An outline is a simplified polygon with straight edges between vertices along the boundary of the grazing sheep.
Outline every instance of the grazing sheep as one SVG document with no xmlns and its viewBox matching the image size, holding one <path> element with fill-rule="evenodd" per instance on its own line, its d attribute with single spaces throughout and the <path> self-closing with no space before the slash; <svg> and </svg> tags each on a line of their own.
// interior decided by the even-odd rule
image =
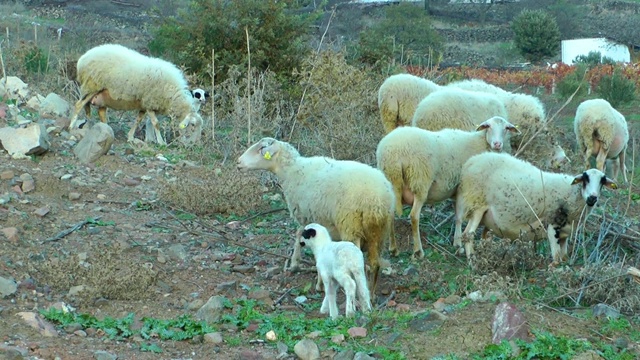
<svg viewBox="0 0 640 360">
<path fill-rule="evenodd" d="M 379 90 L 378 95 L 378 104 L 385 133 L 389 133 L 394 129 L 400 126 L 407 126 L 411 124 L 411 120 L 420 101 L 429 94 L 442 88 L 432 81 L 409 74 L 397 74 L 389 77 L 384 81 Z"/>
<path fill-rule="evenodd" d="M 102 122 L 107 123 L 106 108 L 118 110 L 138 110 L 138 115 L 135 123 L 128 133 L 128 141 L 133 141 L 135 131 L 145 114 L 149 114 L 158 144 L 165 144 L 158 127 L 158 121 L 154 113 L 167 114 L 172 118 L 180 121 L 180 128 L 184 129 L 189 125 L 195 125 L 200 131 L 202 127 L 202 119 L 198 113 L 193 100 L 193 95 L 189 92 L 184 74 L 174 65 L 159 58 L 148 57 L 118 44 L 104 44 L 91 49 L 81 56 L 77 64 L 77 75 L 82 95 L 76 106 L 68 129 L 74 129 L 80 112 L 84 107 L 86 115 L 90 117 L 90 107 L 91 103 L 99 107 L 99 117 Z"/>
<path fill-rule="evenodd" d="M 452 197 L 455 193 L 459 180 L 461 167 L 468 158 L 476 154 L 487 151 L 501 151 L 508 140 L 510 134 L 519 132 L 514 126 L 503 118 L 495 116 L 481 123 L 473 133 L 457 129 L 445 129 L 435 132 L 412 127 L 397 128 L 387 135 L 379 142 L 376 154 L 378 167 L 391 182 L 394 190 L 396 203 L 396 214 L 402 215 L 402 203 L 413 206 L 410 214 L 412 230 L 414 256 L 422 258 L 424 254 L 420 238 L 419 224 L 421 209 L 425 203 L 436 203 Z M 397 250 L 395 239 L 391 237 L 390 252 L 396 256 Z"/>
<path fill-rule="evenodd" d="M 497 86 L 488 83 L 480 79 L 467 79 L 449 83 L 445 86 L 448 88 L 453 87 L 469 91 L 489 93 L 498 96 L 503 96 L 508 94 L 509 92 Z"/>
<path fill-rule="evenodd" d="M 567 239 L 572 233 L 577 221 L 585 209 L 589 212 L 598 200 L 603 185 L 616 190 L 617 184 L 598 169 L 589 169 L 576 176 L 546 172 L 541 170 L 529 163 L 504 153 L 487 153 L 472 156 L 463 166 L 456 198 L 456 220 L 454 240 L 454 246 L 462 247 L 462 239 L 465 238 L 464 250 L 469 258 L 473 252 L 473 243 L 471 238 L 480 224 L 500 237 L 514 239 L 521 236 L 533 240 L 547 237 L 549 241 L 553 260 L 558 263 L 567 256 Z M 469 221 L 463 233 L 460 225 L 465 219 Z"/>
<path fill-rule="evenodd" d="M 617 179 L 619 171 L 622 170 L 624 182 L 628 182 L 626 173 L 625 158 L 625 154 L 629 138 L 629 133 L 625 117 L 619 112 L 611 106 L 609 102 L 603 99 L 593 99 L 582 102 L 577 108 L 574 123 L 574 130 L 580 151 L 583 153 L 586 167 L 590 167 L 590 158 L 596 155 L 596 168 L 602 171 L 605 169 L 605 161 L 608 159 L 618 160 L 612 162 L 612 175 L 614 179 Z"/>
<path fill-rule="evenodd" d="M 301 234 L 300 246 L 308 245 L 311 249 L 315 258 L 317 271 L 324 284 L 325 295 L 319 312 L 325 315 L 328 311 L 332 319 L 338 318 L 337 293 L 338 285 L 343 288 L 346 296 L 346 317 L 354 316 L 355 308 L 356 293 L 361 309 L 365 312 L 371 311 L 371 304 L 365 272 L 363 253 L 354 243 L 342 241 L 333 242 L 326 227 L 313 223 L 306 226 Z"/>
<path fill-rule="evenodd" d="M 303 157 L 291 144 L 271 138 L 263 138 L 245 151 L 238 159 L 238 169 L 243 170 L 268 170 L 276 175 L 282 188 L 291 216 L 301 225 L 296 235 L 296 240 L 290 268 L 297 269 L 301 258 L 299 240 L 303 224 L 314 222 L 325 226 L 333 239 L 353 242 L 367 254 L 367 263 L 369 267 L 369 282 L 372 299 L 376 286 L 379 273 L 380 254 L 384 241 L 393 236 L 393 229 L 395 197 L 391 185 L 382 172 L 368 165 L 362 163 L 317 156 L 313 157 Z M 320 282 L 316 285 L 319 291 Z"/>
</svg>

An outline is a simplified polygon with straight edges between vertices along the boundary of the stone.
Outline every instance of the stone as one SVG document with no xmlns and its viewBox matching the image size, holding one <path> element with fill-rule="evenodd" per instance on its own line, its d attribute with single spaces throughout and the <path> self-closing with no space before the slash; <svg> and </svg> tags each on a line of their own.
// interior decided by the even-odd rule
<svg viewBox="0 0 640 360">
<path fill-rule="evenodd" d="M 110 150 L 115 139 L 113 129 L 107 124 L 100 122 L 94 125 L 87 131 L 85 133 L 83 137 L 74 148 L 74 153 L 79 160 L 84 164 L 93 163 Z"/>
<path fill-rule="evenodd" d="M 0 359 L 7 360 L 21 360 L 27 358 L 28 354 L 28 350 L 24 348 L 2 344 L 0 344 Z"/>
<path fill-rule="evenodd" d="M 222 296 L 212 296 L 195 314 L 196 319 L 208 322 L 209 323 L 214 323 L 220 320 L 225 307 L 225 303 L 228 302 L 226 298 Z"/>
<path fill-rule="evenodd" d="M 180 244 L 173 244 L 168 248 L 167 252 L 167 256 L 174 260 L 179 261 L 184 261 L 187 257 L 187 252 L 184 246 Z"/>
<path fill-rule="evenodd" d="M 504 340 L 520 339 L 525 341 L 529 340 L 529 327 L 524 316 L 516 306 L 507 302 L 501 302 L 496 308 L 494 315 L 492 327 L 492 342 L 495 344 L 500 344 Z"/>
<path fill-rule="evenodd" d="M 1 231 L 5 238 L 10 241 L 13 242 L 17 242 L 19 238 L 18 237 L 18 229 L 14 227 L 9 227 L 7 228 L 3 228 Z"/>
<path fill-rule="evenodd" d="M 40 334 L 46 337 L 57 337 L 58 333 L 53 325 L 44 319 L 38 314 L 34 312 L 20 312 L 15 315 L 20 316 L 28 325 L 40 332 Z"/>
<path fill-rule="evenodd" d="M 264 358 L 262 355 L 255 351 L 245 349 L 241 351 L 238 357 L 239 360 L 263 360 Z"/>
<path fill-rule="evenodd" d="M 611 319 L 616 319 L 620 317 L 620 312 L 616 309 L 615 308 L 603 303 L 595 304 L 592 308 L 592 312 L 593 316 L 597 318 L 600 317 L 605 317 Z"/>
<path fill-rule="evenodd" d="M 366 328 L 360 327 L 353 327 L 348 329 L 348 334 L 353 338 L 365 337 L 367 336 L 367 332 Z"/>
<path fill-rule="evenodd" d="M 427 313 L 418 314 L 414 319 L 410 321 L 408 325 L 411 330 L 418 332 L 425 332 L 434 330 L 438 328 L 442 325 L 444 321 L 441 317 L 436 311 L 431 311 Z"/>
<path fill-rule="evenodd" d="M 336 344 L 340 344 L 344 342 L 345 340 L 345 336 L 342 334 L 336 334 L 338 335 L 333 335 L 331 338 L 331 342 L 335 343 Z"/>
<path fill-rule="evenodd" d="M 320 359 L 320 353 L 319 349 L 317 345 L 313 340 L 309 339 L 303 339 L 296 343 L 294 347 L 294 351 L 297 356 L 302 360 L 313 360 Z"/>
<path fill-rule="evenodd" d="M 4 298 L 5 297 L 15 294 L 17 290 L 18 286 L 18 285 L 14 280 L 6 278 L 0 276 L 0 297 Z"/>
<path fill-rule="evenodd" d="M 334 356 L 333 360 L 353 360 L 355 356 L 355 353 L 353 349 L 347 349 L 340 352 Z"/>
<path fill-rule="evenodd" d="M 35 94 L 37 95 L 33 96 L 27 101 L 26 106 L 27 109 L 38 112 L 40 111 L 41 106 L 45 99 L 45 97 L 39 94 Z"/>
<path fill-rule="evenodd" d="M 38 216 L 43 217 L 47 215 L 50 211 L 50 209 L 46 206 L 39 208 L 33 212 Z"/>
<path fill-rule="evenodd" d="M 63 117 L 68 117 L 70 112 L 70 106 L 68 102 L 64 99 L 58 95 L 54 93 L 49 93 L 44 100 L 40 105 L 40 111 L 39 111 L 42 116 Z"/>
<path fill-rule="evenodd" d="M 70 192 L 68 195 L 69 199 L 73 201 L 80 199 L 81 195 L 81 193 L 75 192 Z"/>
<path fill-rule="evenodd" d="M 8 170 L 0 172 L 0 179 L 3 180 L 10 180 L 14 178 L 15 177 L 15 173 L 11 170 Z"/>
<path fill-rule="evenodd" d="M 219 344 L 223 343 L 223 338 L 221 333 L 219 332 L 214 332 L 212 333 L 208 333 L 204 335 L 204 342 L 207 343 L 215 344 Z"/>
<path fill-rule="evenodd" d="M 265 334 L 265 336 L 268 341 L 272 341 L 272 342 L 277 340 L 277 334 L 272 330 L 271 330 Z"/>
<path fill-rule="evenodd" d="M 368 355 L 367 353 L 363 352 L 359 352 L 357 353 L 356 353 L 353 359 L 354 360 L 375 360 L 375 358 Z"/>
<path fill-rule="evenodd" d="M 86 289 L 85 285 L 77 285 L 79 286 L 74 286 L 69 289 L 68 296 L 72 297 L 77 295 L 86 290 Z"/>
<path fill-rule="evenodd" d="M 118 356 L 102 350 L 99 350 L 94 352 L 94 359 L 99 360 L 115 360 L 119 357 Z"/>
<path fill-rule="evenodd" d="M 24 128 L 17 128 L 7 127 L 0 129 L 0 143 L 5 150 L 14 158 L 23 158 L 28 155 L 39 155 L 44 153 L 50 149 L 50 142 L 48 134 L 45 127 L 41 124 L 33 123 Z"/>
<path fill-rule="evenodd" d="M 28 85 L 19 78 L 14 76 L 7 76 L 5 84 L 4 79 L 0 79 L 0 98 L 3 98 L 13 100 L 18 100 L 22 102 L 28 97 L 29 93 Z"/>
<path fill-rule="evenodd" d="M 572 360 L 603 360 L 603 359 L 596 351 L 592 350 L 587 351 L 579 354 L 573 357 L 572 356 Z"/>
</svg>

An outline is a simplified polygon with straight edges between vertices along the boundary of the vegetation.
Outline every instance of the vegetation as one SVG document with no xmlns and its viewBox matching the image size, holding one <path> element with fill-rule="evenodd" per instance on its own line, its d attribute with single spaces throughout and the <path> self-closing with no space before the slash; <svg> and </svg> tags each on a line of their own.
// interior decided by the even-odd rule
<svg viewBox="0 0 640 360">
<path fill-rule="evenodd" d="M 560 31 L 554 18 L 547 13 L 541 10 L 523 10 L 512 22 L 511 27 L 515 35 L 514 41 L 516 46 L 524 57 L 533 62 L 538 62 L 547 57 L 555 55 L 558 51 L 560 47 Z"/>
<path fill-rule="evenodd" d="M 596 89 L 596 93 L 610 103 L 614 108 L 626 103 L 628 103 L 636 99 L 636 84 L 631 80 L 624 76 L 619 69 L 615 69 L 613 74 L 603 76 L 600 80 Z"/>
</svg>

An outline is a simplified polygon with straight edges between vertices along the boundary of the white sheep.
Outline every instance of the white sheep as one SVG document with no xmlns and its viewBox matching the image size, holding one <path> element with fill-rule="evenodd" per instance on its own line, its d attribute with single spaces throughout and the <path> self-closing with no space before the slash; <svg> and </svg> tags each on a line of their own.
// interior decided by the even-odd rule
<svg viewBox="0 0 640 360">
<path fill-rule="evenodd" d="M 395 199 L 392 187 L 381 171 L 363 163 L 317 156 L 313 157 L 303 157 L 291 144 L 271 138 L 263 138 L 245 151 L 238 159 L 238 169 L 243 170 L 268 170 L 276 175 L 282 188 L 290 213 L 300 226 L 296 235 L 296 240 L 290 266 L 291 270 L 298 268 L 301 256 L 298 240 L 305 224 L 314 222 L 325 226 L 333 239 L 353 242 L 367 254 L 367 263 L 369 267 L 369 282 L 372 299 L 376 287 L 380 264 L 380 252 L 385 241 L 393 236 L 394 207 Z M 316 286 L 319 291 L 320 281 Z"/>
<path fill-rule="evenodd" d="M 589 169 L 576 176 L 547 172 L 543 171 L 529 163 L 504 153 L 491 153 L 487 152 L 472 156 L 462 167 L 460 181 L 456 197 L 454 246 L 461 248 L 465 239 L 464 250 L 469 258 L 473 252 L 473 235 L 480 224 L 484 225 L 486 230 L 490 230 L 499 237 L 513 239 L 520 237 L 535 240 L 547 237 L 549 241 L 553 260 L 557 263 L 567 256 L 567 239 L 576 227 L 576 222 L 586 208 L 587 215 L 596 203 L 601 193 L 602 185 L 616 190 L 617 184 L 598 169 Z M 468 223 L 463 233 L 461 225 L 467 219 Z"/>
<path fill-rule="evenodd" d="M 345 241 L 333 242 L 326 228 L 319 224 L 313 223 L 306 226 L 301 234 L 300 245 L 310 247 L 315 258 L 317 271 L 324 284 L 325 295 L 319 312 L 325 315 L 328 311 L 332 320 L 338 317 L 337 293 L 338 285 L 343 288 L 346 296 L 346 318 L 354 315 L 356 309 L 355 302 L 357 296 L 362 312 L 371 312 L 371 304 L 365 272 L 363 253 L 355 244 Z"/>
<path fill-rule="evenodd" d="M 200 107 L 206 103 L 207 99 L 211 98 L 210 97 L 210 93 L 207 91 L 200 88 L 196 88 L 196 89 L 191 90 L 191 94 L 193 95 L 195 103 L 196 109 L 196 111 L 199 111 Z"/>
<path fill-rule="evenodd" d="M 574 123 L 574 130 L 579 148 L 584 156 L 585 166 L 590 168 L 590 158 L 596 155 L 596 168 L 604 172 L 606 160 L 611 159 L 618 161 L 612 161 L 612 176 L 616 180 L 620 169 L 623 173 L 624 183 L 628 182 L 626 173 L 625 156 L 629 138 L 628 126 L 624 116 L 611 106 L 609 102 L 603 99 L 591 99 L 583 102 L 577 107 Z"/>
<path fill-rule="evenodd" d="M 513 125 L 501 117 L 492 117 L 479 125 L 474 133 L 456 129 L 446 129 L 434 132 L 412 127 L 397 128 L 387 135 L 379 142 L 376 154 L 378 167 L 390 181 L 394 190 L 396 202 L 396 215 L 402 215 L 402 203 L 413 206 L 410 214 L 413 240 L 413 256 L 422 258 L 424 254 L 420 239 L 419 222 L 422 208 L 425 203 L 436 203 L 452 197 L 455 193 L 459 180 L 461 167 L 468 158 L 476 154 L 487 151 L 501 151 L 508 140 L 510 134 L 519 132 Z M 391 238 L 390 253 L 397 255 L 396 239 Z"/>
<path fill-rule="evenodd" d="M 155 113 L 168 115 L 173 119 L 180 121 L 180 128 L 184 129 L 189 125 L 195 125 L 197 129 L 193 134 L 199 134 L 202 127 L 202 119 L 197 112 L 192 95 L 189 91 L 184 74 L 174 65 L 164 60 L 146 56 L 123 46 L 115 44 L 104 44 L 91 49 L 81 56 L 77 63 L 77 77 L 80 84 L 81 98 L 76 104 L 69 128 L 74 129 L 80 112 L 84 107 L 86 115 L 90 117 L 90 107 L 91 103 L 99 107 L 99 117 L 102 122 L 107 123 L 106 109 L 125 110 L 138 110 L 138 115 L 135 123 L 128 133 L 128 141 L 133 141 L 136 128 L 143 118 L 145 113 L 149 114 L 158 144 L 165 144 L 159 129 Z"/>
<path fill-rule="evenodd" d="M 416 108 L 422 99 L 431 93 L 440 89 L 441 87 L 432 81 L 409 74 L 397 74 L 389 77 L 385 80 L 379 89 L 378 96 L 378 104 L 385 133 L 389 133 L 394 129 L 400 126 L 406 126 L 410 125 Z"/>
</svg>

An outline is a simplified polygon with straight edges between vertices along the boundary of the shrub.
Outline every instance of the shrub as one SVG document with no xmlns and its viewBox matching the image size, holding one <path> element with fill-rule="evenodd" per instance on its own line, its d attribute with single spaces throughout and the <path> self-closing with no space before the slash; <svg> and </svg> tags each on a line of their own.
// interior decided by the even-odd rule
<svg viewBox="0 0 640 360">
<path fill-rule="evenodd" d="M 511 27 L 515 34 L 514 41 L 516 46 L 524 57 L 533 62 L 537 62 L 547 57 L 556 55 L 560 47 L 560 32 L 557 24 L 554 18 L 541 10 L 528 10 L 524 9 L 512 22 Z"/>
<path fill-rule="evenodd" d="M 577 56 L 574 60 L 575 63 L 579 63 L 587 65 L 590 69 L 601 64 L 615 65 L 615 60 L 609 57 L 604 56 L 603 57 L 599 51 L 591 51 L 586 55 L 581 55 Z"/>
<path fill-rule="evenodd" d="M 153 38 L 149 44 L 151 55 L 163 57 L 186 67 L 189 71 L 204 76 L 206 71 L 210 70 L 212 49 L 215 50 L 216 82 L 223 81 L 230 66 L 239 65 L 246 69 L 248 64 L 247 51 L 246 28 L 250 37 L 251 67 L 260 70 L 270 70 L 281 76 L 288 76 L 293 68 L 297 68 L 309 50 L 306 39 L 311 29 L 310 25 L 316 13 L 306 14 L 295 14 L 287 6 L 288 1 L 240 0 L 231 1 L 219 0 L 193 0 L 187 8 L 180 10 L 175 17 L 160 17 L 158 26 L 152 30 Z"/>
<path fill-rule="evenodd" d="M 596 89 L 596 93 L 601 97 L 606 100 L 614 107 L 616 107 L 622 104 L 635 100 L 636 96 L 635 97 L 636 86 L 634 82 L 622 75 L 620 69 L 615 69 L 612 75 L 604 75 L 599 82 Z"/>
<path fill-rule="evenodd" d="M 417 65 L 438 64 L 441 56 L 442 48 L 442 40 L 432 26 L 431 20 L 425 11 L 420 7 L 408 2 L 403 2 L 397 5 L 387 6 L 383 19 L 369 28 L 361 32 L 358 43 L 354 50 L 356 59 L 364 64 L 383 66 L 394 62 Z"/>
<path fill-rule="evenodd" d="M 38 74 L 45 73 L 48 69 L 48 63 L 47 54 L 40 48 L 34 45 L 34 46 L 27 49 L 24 55 L 24 61 L 25 67 L 28 73 L 34 74 Z"/>
<path fill-rule="evenodd" d="M 572 95 L 581 84 L 580 90 L 576 94 L 576 98 L 579 98 L 587 94 L 588 87 L 589 85 L 585 78 L 585 74 L 588 70 L 587 65 L 583 64 L 578 64 L 573 72 L 566 75 L 562 80 L 557 83 L 556 87 L 557 93 L 562 97 L 560 98 L 566 99 Z"/>
</svg>

